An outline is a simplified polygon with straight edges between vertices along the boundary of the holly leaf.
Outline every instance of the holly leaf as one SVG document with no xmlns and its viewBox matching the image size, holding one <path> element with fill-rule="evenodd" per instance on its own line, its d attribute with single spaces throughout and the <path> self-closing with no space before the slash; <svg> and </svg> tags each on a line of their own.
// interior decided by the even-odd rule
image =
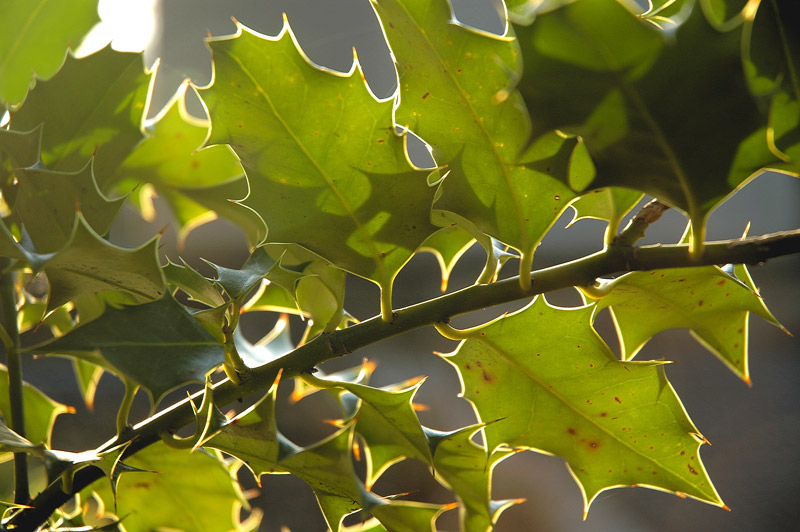
<svg viewBox="0 0 800 532">
<path fill-rule="evenodd" d="M 43 444 L 34 444 L 27 439 L 21 436 L 6 426 L 4 422 L 0 421 L 0 453 L 5 453 L 10 452 L 17 453 L 19 452 L 37 454 L 41 454 L 45 447 Z"/>
<path fill-rule="evenodd" d="M 176 264 L 168 260 L 167 264 L 162 267 L 167 283 L 185 292 L 191 300 L 202 303 L 210 307 L 215 308 L 223 305 L 227 302 L 217 289 L 212 281 L 206 278 L 181 259 L 182 265 Z"/>
<path fill-rule="evenodd" d="M 792 28 L 800 22 L 800 11 L 790 3 L 779 4 L 774 2 L 759 3 L 755 16 L 744 17 L 743 59 L 744 67 L 752 92 L 770 101 L 767 143 L 771 153 L 783 162 L 779 167 L 797 175 L 800 171 L 800 85 L 796 73 L 800 67 L 800 40 Z"/>
<path fill-rule="evenodd" d="M 0 19 L 4 21 L 4 29 L 0 38 L 0 101 L 7 106 L 15 106 L 23 101 L 30 87 L 34 85 L 36 79 L 48 79 L 60 69 L 70 47 L 76 45 L 98 20 L 97 3 L 92 0 L 77 0 L 66 2 L 26 2 L 20 1 L 4 2 L 0 9 Z"/>
<path fill-rule="evenodd" d="M 23 397 L 25 413 L 25 433 L 29 441 L 39 444 L 49 444 L 54 424 L 57 417 L 62 414 L 75 412 L 73 408 L 51 399 L 37 388 L 28 383 L 23 383 Z M 6 419 L 10 419 L 9 384 L 8 368 L 0 363 L 0 413 Z"/>
<path fill-rule="evenodd" d="M 90 157 L 94 157 L 93 168 L 100 189 L 105 191 L 117 168 L 143 138 L 140 128 L 149 80 L 144 72 L 140 54 L 118 53 L 108 47 L 83 59 L 69 57 L 58 74 L 46 82 L 38 83 L 28 96 L 24 105 L 11 116 L 10 128 L 19 131 L 29 131 L 45 121 L 46 125 L 42 133 L 41 159 L 45 167 L 52 170 L 71 172 L 83 167 Z M 69 95 L 69 105 L 64 105 L 65 95 Z"/>
<path fill-rule="evenodd" d="M 610 282 L 599 291 L 606 295 L 597 302 L 597 309 L 610 308 L 620 342 L 623 360 L 631 360 L 652 336 L 662 331 L 677 328 L 688 328 L 696 339 L 714 354 L 749 385 L 747 333 L 750 313 L 755 313 L 776 326 L 783 328 L 769 311 L 754 286 L 745 265 L 735 266 L 735 277 L 717 266 L 628 273 Z"/>
<path fill-rule="evenodd" d="M 240 269 L 232 269 L 216 265 L 207 261 L 219 273 L 215 280 L 232 299 L 242 299 L 265 278 L 277 284 L 289 292 L 294 294 L 294 287 L 303 274 L 283 268 L 280 259 L 276 260 L 269 255 L 264 247 L 259 247 L 254 250 Z"/>
<path fill-rule="evenodd" d="M 580 197 L 570 205 L 575 213 L 573 219 L 569 222 L 568 227 L 581 219 L 597 219 L 609 221 L 604 237 L 605 243 L 609 244 L 617 233 L 622 220 L 639 202 L 645 194 L 635 190 L 617 187 L 609 187 L 594 190 Z"/>
<path fill-rule="evenodd" d="M 395 275 L 421 243 L 435 230 L 429 221 L 433 190 L 427 186 L 425 173 L 413 171 L 407 163 L 401 139 L 394 134 L 391 103 L 375 101 L 360 78 L 336 77 L 311 66 L 297 50 L 286 28 L 277 40 L 261 39 L 245 31 L 235 39 L 213 42 L 216 82 L 204 95 L 213 124 L 209 143 L 230 143 L 245 167 L 251 190 L 244 204 L 257 212 L 267 224 L 270 242 L 295 243 L 356 274 L 374 281 L 387 291 Z"/>
<path fill-rule="evenodd" d="M 121 248 L 110 243 L 100 237 L 79 213 L 76 219 L 71 234 L 65 246 L 42 264 L 33 265 L 35 270 L 43 270 L 47 275 L 50 285 L 50 292 L 48 300 L 48 309 L 53 309 L 84 294 L 90 294 L 108 290 L 118 290 L 130 295 L 137 301 L 152 301 L 164 295 L 166 288 L 157 253 L 158 237 L 136 249 Z"/>
<path fill-rule="evenodd" d="M 178 303 L 168 294 L 159 300 L 135 306 L 126 306 L 120 309 L 109 307 L 101 317 L 77 327 L 62 336 L 26 349 L 28 352 L 42 354 L 59 354 L 79 357 L 95 363 L 144 387 L 148 392 L 155 407 L 166 393 L 177 387 L 190 382 L 204 382 L 206 374 L 224 361 L 224 349 L 222 343 L 216 339 Z"/>
<path fill-rule="evenodd" d="M 246 504 L 240 490 L 220 458 L 205 452 L 192 453 L 174 450 L 159 442 L 144 449 L 125 459 L 126 466 L 144 471 L 134 477 L 124 476 L 118 479 L 116 506 L 118 515 L 122 516 L 127 530 L 152 530 L 165 527 L 191 532 L 205 532 L 211 530 L 240 530 L 238 516 L 240 509 Z M 113 507 L 114 497 L 108 484 L 94 486 L 96 492 L 107 507 Z M 180 505 L 161 505 L 164 500 L 181 501 Z"/>
<path fill-rule="evenodd" d="M 394 116 L 397 123 L 411 129 L 432 145 L 437 162 L 448 167 L 449 173 L 440 184 L 435 205 L 435 222 L 443 227 L 457 222 L 477 238 L 484 233 L 514 247 L 528 257 L 547 230 L 574 196 L 568 187 L 551 177 L 557 175 L 567 178 L 571 156 L 582 149 L 580 138 L 550 137 L 529 147 L 531 126 L 520 95 L 513 87 L 521 74 L 519 47 L 511 34 L 501 37 L 478 34 L 454 24 L 447 4 L 412 0 L 395 0 L 376 4 L 390 45 L 396 57 L 400 81 L 399 105 Z"/>
<path fill-rule="evenodd" d="M 460 518 L 463 530 L 491 530 L 502 511 L 514 504 L 521 503 L 522 499 L 507 501 L 491 501 L 492 471 L 496 465 L 515 452 L 510 450 L 499 450 L 489 456 L 486 449 L 472 440 L 473 435 L 483 427 L 479 425 L 465 427 L 456 431 L 445 433 L 425 429 L 429 439 L 436 442 L 433 457 L 433 466 L 438 481 L 456 493 L 461 503 Z"/>
<path fill-rule="evenodd" d="M 0 147 L 10 159 L 12 169 L 32 167 L 36 166 L 40 164 L 40 149 L 43 124 L 40 124 L 29 131 L 16 131 L 5 129 L 0 129 Z"/>
<path fill-rule="evenodd" d="M 594 305 L 571 309 L 550 307 L 541 296 L 524 309 L 463 333 L 464 339 L 455 352 L 445 357 L 459 370 L 463 385 L 463 396 L 473 404 L 480 420 L 497 421 L 484 427 L 485 441 L 490 452 L 501 446 L 535 450 L 560 456 L 565 459 L 584 496 L 585 512 L 599 493 L 611 487 L 641 485 L 686 495 L 719 506 L 724 506 L 707 475 L 698 453 L 700 445 L 705 441 L 690 420 L 664 373 L 662 362 L 620 362 L 591 327 Z"/>
<path fill-rule="evenodd" d="M 442 276 L 442 283 L 441 288 L 442 292 L 446 291 L 450 275 L 457 262 L 470 247 L 474 244 L 475 240 L 467 231 L 456 225 L 443 228 L 438 231 L 425 240 L 421 246 L 419 251 L 426 251 L 432 253 L 436 258 L 440 268 Z"/>
<path fill-rule="evenodd" d="M 748 178 L 777 159 L 766 150 L 765 123 L 741 73 L 741 27 L 720 33 L 705 21 L 702 10 L 695 7 L 684 21 L 683 10 L 638 16 L 619 3 L 590 0 L 570 3 L 561 8 L 539 14 L 530 29 L 519 37 L 526 63 L 524 76 L 519 85 L 534 121 L 536 132 L 558 129 L 582 136 L 597 168 L 597 176 L 591 187 L 620 186 L 643 191 L 686 212 L 693 223 L 698 242 L 703 240 L 705 219 L 709 212 Z M 719 96 L 718 86 L 726 86 L 725 98 Z"/>
<path fill-rule="evenodd" d="M 42 253 L 51 253 L 60 250 L 68 241 L 73 231 L 76 213 L 81 213 L 88 226 L 99 235 L 106 235 L 125 202 L 125 197 L 110 200 L 99 191 L 94 175 L 91 161 L 80 170 L 75 172 L 57 172 L 37 167 L 18 169 L 15 172 L 19 185 L 13 212 L 24 224 L 26 230 L 37 252 Z"/>
</svg>

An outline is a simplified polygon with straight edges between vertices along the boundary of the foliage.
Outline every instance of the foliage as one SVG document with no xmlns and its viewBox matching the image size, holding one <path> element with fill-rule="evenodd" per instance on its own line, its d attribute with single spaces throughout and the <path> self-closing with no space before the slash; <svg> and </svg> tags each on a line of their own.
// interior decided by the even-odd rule
<svg viewBox="0 0 800 532">
<path fill-rule="evenodd" d="M 96 514 L 120 516 L 104 526 L 132 530 L 255 530 L 259 520 L 238 485 L 244 466 L 255 476 L 290 473 L 310 485 L 331 531 L 346 531 L 345 516 L 362 511 L 360 530 L 435 531 L 438 515 L 457 508 L 462 531 L 490 531 L 504 509 L 521 501 L 492 498 L 492 469 L 525 449 L 563 457 L 584 494 L 585 512 L 601 491 L 622 486 L 647 486 L 725 507 L 700 459 L 702 437 L 667 379 L 664 361 L 633 360 L 644 344 L 661 330 L 684 327 L 748 384 L 747 329 L 750 312 L 780 326 L 764 304 L 745 265 L 800 251 L 798 231 L 721 243 L 704 242 L 707 214 L 749 180 L 769 170 L 798 175 L 800 111 L 798 9 L 788 2 L 661 1 L 639 14 L 623 1 L 507 2 L 512 25 L 499 36 L 455 22 L 445 1 L 382 0 L 373 7 L 396 60 L 399 86 L 392 98 L 378 100 L 355 71 L 334 75 L 313 65 L 299 48 L 288 16 L 277 34 L 264 38 L 239 22 L 237 34 L 209 42 L 215 65 L 214 83 L 201 91 L 210 121 L 191 120 L 178 97 L 156 125 L 142 129 L 149 83 L 139 55 L 105 49 L 79 60 L 67 51 L 96 19 L 91 1 L 45 7 L 18 1 L 0 9 L 0 17 L 19 30 L 0 35 L 0 96 L 11 116 L 0 136 L 2 338 L 8 366 L 0 371 L 0 453 L 15 460 L 16 494 L 4 505 L 3 530 L 86 526 L 98 523 Z M 476 423 L 449 432 L 423 426 L 413 400 L 423 381 L 370 386 L 371 363 L 328 376 L 317 365 L 388 337 L 423 325 L 461 343 L 444 357 L 458 375 Z M 113 245 L 106 237 L 126 200 L 143 209 L 154 192 L 168 200 L 182 235 L 215 214 L 230 219 L 249 237 L 253 254 L 239 270 L 212 265 L 216 275 L 207 278 L 188 264 L 160 260 L 158 235 L 136 250 Z M 114 438 L 97 448 L 74 454 L 51 448 L 54 418 L 70 410 L 22 381 L 20 358 L 31 354 L 71 358 L 88 406 L 101 373 L 114 374 L 126 384 Z M 486 267 L 473 286 L 400 310 L 392 305 L 393 279 L 420 250 L 435 253 L 442 267 L 443 291 L 454 264 L 475 241 L 486 251 Z M 609 224 L 602 252 L 531 274 L 534 251 L 558 217 L 571 207 L 576 219 L 598 218 Z M 295 401 L 324 389 L 340 409 L 335 433 L 303 447 L 283 434 L 275 417 L 279 384 L 293 383 Z M 393 463 L 420 460 L 453 495 L 453 503 L 435 504 L 373 489 Z M 346 275 L 357 275 L 379 285 L 381 315 L 359 324 L 344 310 Z M 240 332 L 240 315 L 265 312 L 301 315 L 308 327 L 297 344 L 283 319 L 255 345 Z M 635 243 L 668 205 L 686 214 L 691 227 L 681 242 L 639 247 Z M 168 392 L 205 382 L 204 389 L 132 427 L 127 414 L 140 386 L 157 409 Z M 518 299 L 529 301 L 523 309 L 464 331 L 448 323 L 455 315 Z M 599 310 L 611 311 L 623 351 L 616 356 L 593 327 Z M 408 153 L 410 131 L 429 143 L 436 168 L 418 168 Z M 553 307 L 543 294 L 566 286 L 581 289 L 583 304 L 574 308 Z M 29 494 L 27 457 L 44 462 L 48 479 L 40 494 Z M 645 192 L 657 199 L 618 230 Z M 501 266 L 515 258 L 520 275 L 498 281 Z M 226 416 L 220 410 L 256 393 L 251 405 Z M 25 333 L 47 329 L 51 337 L 35 344 Z M 353 456 L 365 456 L 366 472 L 354 469 Z M 75 496 L 76 513 L 61 507 Z"/>
</svg>

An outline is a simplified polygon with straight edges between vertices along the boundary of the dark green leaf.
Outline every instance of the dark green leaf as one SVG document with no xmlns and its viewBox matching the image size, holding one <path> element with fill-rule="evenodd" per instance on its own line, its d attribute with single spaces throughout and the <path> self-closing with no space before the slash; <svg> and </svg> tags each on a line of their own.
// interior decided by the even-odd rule
<svg viewBox="0 0 800 532">
<path fill-rule="evenodd" d="M 147 389 L 156 406 L 164 394 L 180 385 L 190 382 L 204 382 L 206 374 L 224 361 L 224 350 L 222 344 L 207 332 L 199 322 L 189 315 L 185 308 L 168 295 L 159 300 L 141 305 L 107 309 L 101 317 L 77 327 L 63 336 L 27 349 L 31 353 L 52 354 L 63 354 L 83 357 L 131 380 Z"/>
<path fill-rule="evenodd" d="M 618 2 L 582 0 L 537 17 L 530 30 L 519 38 L 527 66 L 520 88 L 527 101 L 537 133 L 557 128 L 582 136 L 598 170 L 593 187 L 616 185 L 641 190 L 685 211 L 693 221 L 698 237 L 702 239 L 706 215 L 733 190 L 762 167 L 776 161 L 765 148 L 764 121 L 741 73 L 741 28 L 719 33 L 708 24 L 697 5 L 678 28 L 659 17 L 636 17 Z M 719 87 L 726 87 L 722 98 Z"/>
<path fill-rule="evenodd" d="M 83 59 L 69 58 L 59 73 L 49 81 L 40 83 L 32 90 L 23 106 L 11 117 L 11 128 L 20 131 L 30 130 L 44 122 L 41 159 L 46 167 L 52 170 L 71 172 L 81 169 L 94 154 L 93 169 L 101 191 L 106 189 L 117 168 L 143 138 L 140 128 L 148 85 L 140 55 L 116 52 L 106 48 Z"/>
<path fill-rule="evenodd" d="M 166 292 L 164 280 L 157 254 L 158 237 L 136 249 L 121 248 L 110 243 L 100 237 L 87 223 L 82 215 L 78 215 L 69 239 L 64 247 L 37 268 L 46 272 L 51 287 L 47 308 L 53 309 L 82 295 L 109 290 L 119 290 L 131 295 L 137 301 L 151 301 L 159 298 Z"/>
</svg>

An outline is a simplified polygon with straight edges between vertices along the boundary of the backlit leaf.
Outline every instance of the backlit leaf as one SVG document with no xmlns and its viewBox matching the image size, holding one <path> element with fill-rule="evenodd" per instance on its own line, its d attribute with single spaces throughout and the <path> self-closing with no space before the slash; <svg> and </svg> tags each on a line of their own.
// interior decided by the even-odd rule
<svg viewBox="0 0 800 532">
<path fill-rule="evenodd" d="M 3 30 L 0 34 L 0 102 L 13 106 L 22 102 L 36 78 L 47 79 L 54 75 L 62 65 L 70 47 L 75 48 L 83 37 L 98 20 L 97 2 L 93 0 L 11 0 L 0 5 L 0 18 L 3 22 Z"/>
<path fill-rule="evenodd" d="M 432 145 L 437 163 L 448 166 L 449 173 L 440 186 L 435 207 L 440 225 L 460 224 L 476 236 L 484 232 L 528 255 L 574 195 L 568 187 L 550 177 L 557 174 L 565 177 L 568 169 L 553 158 L 563 152 L 568 164 L 570 153 L 581 145 L 579 140 L 562 138 L 529 147 L 531 126 L 521 98 L 514 86 L 521 73 L 520 51 L 512 36 L 491 38 L 450 23 L 451 14 L 446 3 L 415 0 L 395 0 L 375 4 L 396 57 L 400 80 L 399 106 L 395 116 L 396 123 L 408 127 Z"/>
<path fill-rule="evenodd" d="M 33 386 L 28 383 L 23 383 L 23 393 L 25 413 L 25 430 L 27 439 L 36 444 L 42 443 L 49 444 L 52 430 L 57 416 L 66 413 L 73 413 L 73 408 L 55 401 Z M 9 386 L 9 379 L 7 366 L 0 364 L 0 412 L 6 419 L 10 419 Z"/>
<path fill-rule="evenodd" d="M 266 221 L 269 242 L 296 243 L 354 273 L 374 281 L 387 290 L 396 273 L 434 229 L 428 219 L 434 191 L 426 185 L 425 173 L 413 171 L 406 161 L 401 139 L 394 134 L 391 103 L 375 101 L 359 77 L 336 77 L 314 68 L 299 54 L 287 30 L 276 41 L 261 39 L 243 30 L 239 38 L 212 43 L 217 78 L 213 87 L 203 93 L 213 123 L 210 143 L 229 143 L 242 161 L 250 183 L 250 195 L 243 203 L 256 211 Z"/>
<path fill-rule="evenodd" d="M 624 360 L 631 360 L 652 336 L 662 331 L 675 328 L 688 328 L 697 339 L 740 377 L 749 383 L 747 334 L 749 318 L 751 312 L 780 327 L 755 289 L 746 267 L 742 265 L 736 267 L 736 279 L 716 266 L 701 268 L 685 268 L 628 273 L 610 282 L 601 290 L 608 295 L 598 300 L 597 309 L 609 308 L 614 318 Z"/>
<path fill-rule="evenodd" d="M 190 452 L 170 449 L 162 443 L 157 443 L 125 459 L 125 465 L 145 471 L 132 475 L 124 475 L 119 478 L 116 501 L 117 514 L 123 518 L 127 530 L 153 530 L 166 527 L 187 532 L 207 532 L 213 530 L 238 530 L 238 511 L 244 503 L 242 494 L 230 473 L 219 458 L 205 452 Z M 93 487 L 108 508 L 114 508 L 113 497 L 109 485 L 101 483 Z M 163 504 L 164 501 L 180 502 L 180 504 Z"/>
<path fill-rule="evenodd" d="M 474 406 L 481 420 L 496 421 L 483 429 L 490 452 L 503 445 L 555 454 L 564 458 L 583 491 L 586 510 L 600 491 L 619 486 L 643 485 L 683 494 L 717 505 L 722 503 L 706 473 L 698 453 L 703 438 L 699 435 L 665 376 L 662 363 L 654 362 L 639 363 L 618 361 L 591 326 L 593 306 L 570 309 L 559 309 L 548 305 L 541 296 L 526 308 L 468 332 L 467 337 L 447 359 L 458 368 L 463 384 L 463 394 Z"/>
</svg>

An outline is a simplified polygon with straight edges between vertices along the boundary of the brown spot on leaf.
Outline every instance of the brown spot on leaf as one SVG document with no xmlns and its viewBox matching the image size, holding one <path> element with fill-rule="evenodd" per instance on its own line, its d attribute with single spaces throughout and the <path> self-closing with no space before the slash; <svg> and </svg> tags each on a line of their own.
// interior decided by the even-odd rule
<svg viewBox="0 0 800 532">
<path fill-rule="evenodd" d="M 423 100 L 426 99 L 429 95 L 431 93 L 427 92 L 421 96 Z"/>
<path fill-rule="evenodd" d="M 489 383 L 493 381 L 493 378 L 491 374 L 490 374 L 485 370 L 484 369 L 482 373 L 483 375 L 483 379 L 487 382 Z"/>
<path fill-rule="evenodd" d="M 689 464 L 687 464 L 687 466 L 691 474 L 696 475 L 698 475 L 697 471 Z"/>
<path fill-rule="evenodd" d="M 601 412 L 600 415 L 602 417 L 607 417 L 607 413 L 605 412 Z"/>
<path fill-rule="evenodd" d="M 594 441 L 589 441 L 588 443 L 587 441 L 587 446 L 592 450 L 596 450 L 600 445 L 598 442 Z"/>
<path fill-rule="evenodd" d="M 569 434 L 574 435 L 576 434 L 576 430 L 573 428 L 568 428 L 567 431 Z"/>
<path fill-rule="evenodd" d="M 617 396 L 615 396 L 614 399 L 616 402 L 621 404 L 621 399 Z"/>
</svg>

